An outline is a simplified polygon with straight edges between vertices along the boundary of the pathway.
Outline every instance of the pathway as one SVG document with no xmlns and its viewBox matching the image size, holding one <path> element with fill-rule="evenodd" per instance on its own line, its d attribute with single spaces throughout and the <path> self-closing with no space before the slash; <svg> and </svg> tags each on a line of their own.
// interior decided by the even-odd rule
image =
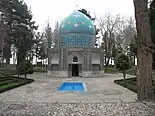
<svg viewBox="0 0 155 116">
<path fill-rule="evenodd" d="M 41 74 L 33 74 L 28 77 L 35 79 L 35 82 L 6 92 L 1 94 L 0 95 L 0 115 L 14 115 L 18 116 L 23 114 L 23 116 L 28 115 L 35 115 L 42 116 L 46 115 L 53 116 L 81 116 L 110 116 L 114 115 L 117 116 L 128 116 L 132 115 L 133 116 L 138 114 L 142 116 L 146 115 L 150 112 L 149 116 L 154 115 L 155 111 L 155 107 L 151 105 L 147 106 L 142 103 L 135 102 L 136 94 L 127 89 L 122 87 L 112 82 L 116 79 L 122 79 L 121 75 L 111 74 L 105 74 L 105 77 L 99 78 L 80 78 L 82 77 L 76 78 L 54 78 Z M 59 92 L 56 90 L 60 85 L 63 81 L 81 81 L 85 82 L 88 91 L 83 93 L 71 92 L 68 93 L 64 92 Z"/>
</svg>

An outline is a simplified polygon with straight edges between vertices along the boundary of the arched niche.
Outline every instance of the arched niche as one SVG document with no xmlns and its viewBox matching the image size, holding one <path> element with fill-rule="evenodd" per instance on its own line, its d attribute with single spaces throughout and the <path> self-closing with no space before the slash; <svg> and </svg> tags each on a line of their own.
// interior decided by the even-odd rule
<svg viewBox="0 0 155 116">
<path fill-rule="evenodd" d="M 78 57 L 76 56 L 73 57 L 73 62 L 78 62 Z"/>
</svg>

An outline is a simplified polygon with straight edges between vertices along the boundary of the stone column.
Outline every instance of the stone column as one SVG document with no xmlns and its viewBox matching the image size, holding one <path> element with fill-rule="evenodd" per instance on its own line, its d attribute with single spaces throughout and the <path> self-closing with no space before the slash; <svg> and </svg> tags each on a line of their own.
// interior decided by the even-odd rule
<svg viewBox="0 0 155 116">
<path fill-rule="evenodd" d="M 103 42 L 100 48 L 100 76 L 104 76 L 104 47 Z"/>
<path fill-rule="evenodd" d="M 68 55 L 67 56 L 68 53 L 66 48 L 60 48 L 60 50 L 59 54 L 60 52 L 59 57 L 59 76 L 62 77 L 68 77 L 68 59 L 67 61 L 68 57 L 67 59 Z"/>
<path fill-rule="evenodd" d="M 47 69 L 48 73 L 47 74 L 48 76 L 52 76 L 51 73 L 52 69 L 51 71 L 51 66 L 52 54 L 50 49 L 47 49 L 48 59 L 48 65 Z"/>
<path fill-rule="evenodd" d="M 89 49 L 88 54 L 88 62 L 89 60 L 88 65 L 88 71 L 91 71 L 92 73 L 92 54 L 91 49 Z"/>
<path fill-rule="evenodd" d="M 83 71 L 83 75 L 81 76 L 86 77 L 92 76 L 92 73 L 91 68 L 92 70 L 91 65 L 91 61 L 90 50 L 87 48 L 83 50 L 83 66 L 82 67 Z"/>
</svg>

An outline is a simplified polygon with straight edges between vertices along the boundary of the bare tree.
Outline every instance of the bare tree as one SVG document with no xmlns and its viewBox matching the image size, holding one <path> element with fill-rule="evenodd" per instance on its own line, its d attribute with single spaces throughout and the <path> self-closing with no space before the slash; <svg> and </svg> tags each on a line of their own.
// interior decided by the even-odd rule
<svg viewBox="0 0 155 116">
<path fill-rule="evenodd" d="M 151 38 L 151 33 L 149 20 L 148 11 L 148 0 L 133 0 L 135 9 L 135 14 L 136 22 L 137 34 L 138 52 L 139 62 L 138 60 L 139 65 L 139 69 L 138 74 L 139 74 L 138 83 L 138 92 L 137 96 L 139 100 L 152 100 L 153 98 L 153 94 L 152 71 L 152 49 L 149 48 L 153 47 L 153 44 Z"/>
<path fill-rule="evenodd" d="M 59 47 L 59 37 L 58 32 L 59 34 L 59 24 L 57 20 L 53 34 L 54 47 Z"/>
<path fill-rule="evenodd" d="M 137 57 L 137 47 L 136 43 L 137 45 L 136 36 L 137 35 L 136 32 L 137 34 L 136 30 L 135 21 L 131 16 L 127 21 L 127 23 L 124 27 L 122 34 L 122 35 L 124 39 L 124 45 L 127 53 L 130 58 L 130 61 L 131 65 L 135 66 L 135 60 Z"/>
<path fill-rule="evenodd" d="M 105 54 L 105 62 L 106 66 L 108 66 L 110 58 L 112 57 L 112 50 L 115 43 L 115 33 L 116 33 L 121 22 L 122 22 L 121 19 L 120 15 L 116 15 L 115 17 L 111 16 L 111 14 L 107 14 L 107 15 L 104 16 L 106 17 L 101 17 L 99 21 L 100 33 L 101 31 L 102 39 L 104 44 Z"/>
<path fill-rule="evenodd" d="M 124 44 L 128 45 L 129 43 L 134 42 L 135 42 L 136 28 L 134 19 L 131 17 L 130 18 L 126 20 L 126 24 L 123 26 L 122 35 L 125 41 L 124 40 L 125 43 Z"/>
</svg>

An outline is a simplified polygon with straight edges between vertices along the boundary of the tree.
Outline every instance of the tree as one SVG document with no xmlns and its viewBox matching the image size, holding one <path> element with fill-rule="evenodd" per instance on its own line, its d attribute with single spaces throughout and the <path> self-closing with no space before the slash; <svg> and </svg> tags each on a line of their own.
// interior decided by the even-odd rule
<svg viewBox="0 0 155 116">
<path fill-rule="evenodd" d="M 51 28 L 49 24 L 49 22 L 47 26 L 45 29 L 45 37 L 47 40 L 47 44 L 48 46 L 46 47 L 50 48 L 54 46 L 55 42 L 53 37 L 53 33 Z"/>
<path fill-rule="evenodd" d="M 112 50 L 111 54 L 113 55 L 111 57 L 113 57 L 115 59 L 118 54 L 123 53 L 124 49 L 123 49 L 123 45 L 122 42 L 123 42 L 123 39 L 122 36 L 119 34 L 116 35 L 115 38 L 113 39 L 112 44 L 114 45 L 111 47 L 111 50 L 108 51 L 111 51 Z M 106 55 L 110 57 L 109 55 L 108 52 L 106 52 Z M 107 44 L 106 45 L 110 46 L 110 42 L 108 42 L 109 43 L 109 45 Z M 106 61 L 107 62 L 107 66 L 109 61 Z M 107 49 L 105 45 L 105 48 Z M 104 38 L 104 39 L 106 39 Z M 108 41 L 108 40 L 107 41 Z"/>
<path fill-rule="evenodd" d="M 137 43 L 135 42 L 130 42 L 129 47 L 129 53 L 128 53 L 131 60 L 132 65 L 134 66 L 135 64 L 135 59 L 137 56 Z M 133 57 L 133 58 L 132 59 L 132 57 Z"/>
<path fill-rule="evenodd" d="M 2 19 L 5 25 L 5 33 L 4 40 L 3 44 L 4 42 L 3 51 L 3 59 L 6 59 L 6 64 L 9 64 L 10 63 L 11 53 L 11 40 L 10 42 L 11 37 L 9 37 L 9 35 L 11 31 L 10 32 L 11 28 L 10 27 L 11 23 L 11 19 L 9 14 L 10 14 L 12 13 L 10 9 L 11 4 L 12 0 L 8 1 L 10 0 L 4 0 L 6 1 L 1 1 L 0 4 L 1 20 Z"/>
<path fill-rule="evenodd" d="M 153 0 L 150 5 L 149 14 L 150 19 L 151 33 L 152 40 L 155 45 L 155 0 Z M 153 68 L 155 68 L 155 53 L 153 53 Z"/>
<path fill-rule="evenodd" d="M 3 52 L 3 58 L 7 59 L 6 60 L 6 63 L 7 65 L 10 64 L 11 52 L 11 45 L 9 43 L 5 43 L 4 45 Z"/>
<path fill-rule="evenodd" d="M 126 72 L 130 67 L 129 59 L 127 55 L 123 54 L 121 54 L 117 56 L 115 60 L 115 64 L 117 69 L 123 73 L 123 75 L 125 83 L 126 83 Z"/>
<path fill-rule="evenodd" d="M 91 21 L 92 19 L 93 23 L 96 19 L 97 18 L 93 18 L 90 14 L 91 13 L 86 10 L 86 9 L 80 9 L 82 10 L 77 10 L 84 14 L 89 18 L 90 18 Z M 100 30 L 97 28 L 95 24 L 94 25 L 94 26 L 96 30 L 96 36 L 98 35 Z M 97 41 L 97 37 L 96 38 L 96 43 Z M 97 42 L 96 45 L 97 46 L 98 46 Z"/>
<path fill-rule="evenodd" d="M 37 66 L 37 60 L 39 56 L 39 48 L 40 44 L 43 40 L 44 35 L 39 32 L 38 32 L 36 33 L 35 34 L 35 42 L 32 48 L 33 49 L 31 49 L 34 54 L 36 62 L 36 68 Z"/>
<path fill-rule="evenodd" d="M 114 39 L 114 34 L 109 35 L 107 31 L 104 33 L 102 40 L 104 41 L 105 57 L 105 62 L 106 68 L 109 64 L 110 58 L 111 58 L 113 54 L 112 53 L 113 51 L 112 50 L 114 46 L 114 42 L 115 44 Z"/>
<path fill-rule="evenodd" d="M 7 0 L 2 2 L 0 2 L 0 9 L 3 13 L 5 18 L 5 23 L 6 23 L 8 27 L 8 31 L 7 33 L 9 37 L 9 41 L 16 47 L 17 51 L 17 66 L 25 59 L 29 50 L 31 50 L 32 45 L 33 47 L 34 42 L 33 38 L 34 32 L 37 28 L 37 26 L 35 26 L 35 22 L 33 21 L 32 20 L 32 15 L 30 9 L 29 11 L 27 5 L 23 1 L 17 0 Z"/>
<path fill-rule="evenodd" d="M 53 30 L 53 34 L 54 46 L 52 47 L 57 48 L 59 47 L 59 39 L 57 39 L 59 36 L 59 24 L 57 20 L 55 27 L 54 32 Z"/>
<path fill-rule="evenodd" d="M 28 60 L 23 60 L 19 65 L 19 74 L 24 75 L 26 79 L 27 75 L 28 74 L 33 74 L 33 72 L 34 72 L 32 63 Z"/>
<path fill-rule="evenodd" d="M 0 55 L 4 54 L 3 53 L 4 41 L 4 40 L 6 32 L 5 26 L 3 21 L 2 18 L 0 20 Z M 0 18 L 1 17 L 3 16 L 0 16 Z"/>
<path fill-rule="evenodd" d="M 122 30 L 121 35 L 123 39 L 123 45 L 125 49 L 128 54 L 129 58 L 130 56 L 131 64 L 135 65 L 135 59 L 137 56 L 137 54 L 136 43 L 137 45 L 136 40 L 136 28 L 134 19 L 131 17 L 129 19 L 125 21 L 125 24 Z"/>
<path fill-rule="evenodd" d="M 36 59 L 36 65 L 37 63 L 37 59 L 39 59 L 43 60 L 47 58 L 47 54 L 46 50 L 47 52 L 48 43 L 48 39 L 46 38 L 44 33 L 38 32 L 35 36 L 35 40 L 36 40 L 34 45 L 33 48 L 35 52 L 34 55 L 35 53 Z"/>
<path fill-rule="evenodd" d="M 39 57 L 38 58 L 42 60 L 46 59 L 47 57 L 46 51 L 46 47 L 44 42 L 41 42 L 39 46 L 39 50 L 38 55 Z"/>
<path fill-rule="evenodd" d="M 33 40 L 34 32 L 33 32 L 36 28 L 35 23 L 36 22 L 32 21 L 32 15 L 30 11 L 29 12 L 26 4 L 22 2 L 18 2 L 15 6 L 16 10 L 15 14 L 23 20 L 20 20 L 16 18 L 15 19 L 18 24 L 15 26 L 16 30 L 14 36 L 15 38 L 13 40 L 13 45 L 14 43 L 17 49 L 17 65 L 24 59 L 25 59 L 26 56 L 28 51 L 32 49 L 31 48 L 33 45 L 35 41 Z"/>
<path fill-rule="evenodd" d="M 151 33 L 153 43 L 155 43 L 155 0 L 153 0 L 150 5 L 149 14 L 150 19 Z"/>
<path fill-rule="evenodd" d="M 120 33 L 121 33 L 121 34 L 124 39 L 124 44 L 127 45 L 129 44 L 127 43 L 135 42 L 136 38 L 135 40 L 136 32 L 135 20 L 131 17 L 123 22 L 125 22 L 125 25 L 124 23 L 123 27 Z"/>
<path fill-rule="evenodd" d="M 93 20 L 92 17 L 89 12 L 85 9 L 80 9 L 82 10 L 77 10 L 84 14 L 89 18 L 92 20 Z"/>
<path fill-rule="evenodd" d="M 110 15 L 112 14 L 108 14 L 106 15 L 105 16 L 100 18 L 100 20 L 98 20 L 99 25 L 101 34 L 102 36 L 102 40 L 104 44 L 105 54 L 105 60 L 106 68 L 109 64 L 109 62 L 112 57 L 113 53 L 112 55 L 112 50 L 117 43 L 116 42 L 118 41 L 115 41 L 117 33 L 118 29 L 119 31 L 120 25 L 124 25 L 122 24 L 123 22 L 120 16 L 121 15 L 117 15 L 114 17 Z"/>
<path fill-rule="evenodd" d="M 153 94 L 152 71 L 152 50 L 153 44 L 151 38 L 151 33 L 149 17 L 148 6 L 148 0 L 133 0 L 134 5 L 135 9 L 136 26 L 137 30 L 137 38 L 138 56 L 138 66 L 139 70 L 138 85 L 138 92 L 137 96 L 139 100 L 152 100 L 153 98 Z"/>
</svg>

